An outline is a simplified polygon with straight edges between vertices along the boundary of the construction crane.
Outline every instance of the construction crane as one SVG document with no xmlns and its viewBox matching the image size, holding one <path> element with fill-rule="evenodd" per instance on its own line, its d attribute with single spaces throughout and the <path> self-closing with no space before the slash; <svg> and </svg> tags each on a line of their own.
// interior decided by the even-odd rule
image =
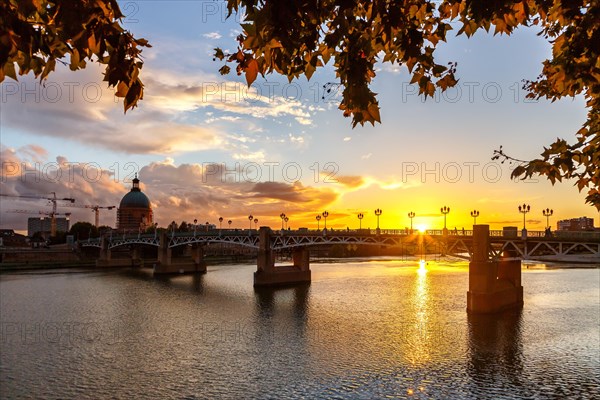
<svg viewBox="0 0 600 400">
<path fill-rule="evenodd" d="M 91 209 L 95 214 L 95 225 L 97 229 L 99 226 L 99 209 L 103 209 L 111 210 L 117 207 L 115 206 L 108 206 L 90 205 L 86 205 L 83 207 Z"/>
<path fill-rule="evenodd" d="M 57 205 L 57 201 L 68 201 L 73 204 L 76 200 L 72 198 L 57 198 L 56 193 L 51 191 L 52 197 L 47 197 L 31 195 L 20 195 L 0 194 L 0 196 L 4 197 L 8 197 L 28 199 L 39 199 L 48 200 L 52 205 L 52 211 L 46 214 L 51 217 L 51 236 L 56 236 L 56 225 Z M 40 214 L 44 214 L 44 212 L 40 212 Z"/>
</svg>

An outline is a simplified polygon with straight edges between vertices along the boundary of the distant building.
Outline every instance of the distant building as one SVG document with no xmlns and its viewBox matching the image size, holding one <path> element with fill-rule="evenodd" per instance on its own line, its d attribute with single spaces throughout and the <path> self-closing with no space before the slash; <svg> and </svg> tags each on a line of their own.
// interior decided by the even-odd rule
<svg viewBox="0 0 600 400">
<path fill-rule="evenodd" d="M 39 231 L 44 238 L 49 238 L 51 231 L 51 217 L 29 217 L 28 220 L 28 236 L 31 237 Z M 70 228 L 69 224 L 69 220 L 66 218 L 55 217 L 56 225 L 56 232 L 68 232 Z"/>
<path fill-rule="evenodd" d="M 561 220 L 557 222 L 557 230 L 562 231 L 581 231 L 594 230 L 594 222 L 593 218 L 581 217 L 579 218 Z"/>
<path fill-rule="evenodd" d="M 135 232 L 142 231 L 153 225 L 153 216 L 150 201 L 146 195 L 141 190 L 139 186 L 140 181 L 136 175 L 132 182 L 133 185 L 129 193 L 124 196 L 121 201 L 117 213 L 117 230 L 124 232 Z"/>
</svg>

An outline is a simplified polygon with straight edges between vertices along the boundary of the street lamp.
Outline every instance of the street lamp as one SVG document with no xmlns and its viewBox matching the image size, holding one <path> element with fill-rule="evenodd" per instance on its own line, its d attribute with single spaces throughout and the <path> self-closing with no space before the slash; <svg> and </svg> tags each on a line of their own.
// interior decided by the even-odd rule
<svg viewBox="0 0 600 400">
<path fill-rule="evenodd" d="M 286 217 L 285 213 L 281 213 L 280 216 L 280 217 L 282 221 L 282 228 L 281 228 L 283 231 L 284 227 L 284 220 Z"/>
<path fill-rule="evenodd" d="M 256 218 L 254 219 L 255 229 L 257 228 L 257 224 L 259 220 Z"/>
<path fill-rule="evenodd" d="M 287 216 L 284 218 L 286 229 L 288 228 L 288 223 L 289 219 Z"/>
<path fill-rule="evenodd" d="M 193 230 L 194 234 L 194 238 L 196 235 L 197 223 L 197 219 L 194 219 L 194 232 Z"/>
<path fill-rule="evenodd" d="M 325 210 L 322 214 L 322 215 L 324 219 L 324 227 L 325 231 L 327 229 L 326 222 L 327 218 L 329 215 L 330 214 L 326 211 Z"/>
<path fill-rule="evenodd" d="M 543 214 L 547 219 L 547 228 L 549 228 L 550 227 L 549 222 L 549 217 L 553 215 L 553 211 L 554 210 L 546 208 L 548 209 L 543 210 Z"/>
<path fill-rule="evenodd" d="M 412 211 L 408 213 L 408 217 L 410 218 L 410 231 L 412 235 L 413 229 L 413 218 L 414 218 L 416 214 Z"/>
<path fill-rule="evenodd" d="M 530 213 L 530 205 L 524 204 L 521 206 L 520 204 L 518 207 L 519 212 L 523 214 L 523 231 L 526 232 L 526 215 L 529 211 Z"/>
<path fill-rule="evenodd" d="M 378 208 L 374 211 L 376 216 L 377 216 L 377 230 L 379 230 L 380 229 L 379 224 L 379 218 L 382 213 L 382 210 Z"/>
<path fill-rule="evenodd" d="M 228 220 L 229 229 L 231 229 L 232 220 Z"/>
<path fill-rule="evenodd" d="M 219 217 L 219 228 L 221 231 L 222 227 L 223 217 Z"/>
<path fill-rule="evenodd" d="M 364 218 L 364 214 L 363 213 L 359 213 L 357 217 L 358 217 L 359 221 L 359 230 L 363 229 L 362 228 L 362 219 Z"/>
<path fill-rule="evenodd" d="M 250 225 L 249 228 L 251 231 L 252 227 L 252 223 L 254 218 L 253 215 L 249 215 L 248 217 Z"/>
<path fill-rule="evenodd" d="M 444 216 L 444 228 L 445 232 L 447 230 L 446 219 L 446 215 L 450 212 L 450 208 L 445 206 L 441 208 L 441 212 Z"/>
<path fill-rule="evenodd" d="M 317 231 L 318 230 L 320 230 L 320 221 L 322 217 L 320 216 L 322 215 L 317 215 L 316 218 L 318 225 Z"/>
<path fill-rule="evenodd" d="M 472 225 L 476 225 L 476 220 L 477 218 L 480 214 L 478 210 L 474 210 L 470 212 L 471 217 L 475 218 L 474 219 L 474 224 Z"/>
</svg>

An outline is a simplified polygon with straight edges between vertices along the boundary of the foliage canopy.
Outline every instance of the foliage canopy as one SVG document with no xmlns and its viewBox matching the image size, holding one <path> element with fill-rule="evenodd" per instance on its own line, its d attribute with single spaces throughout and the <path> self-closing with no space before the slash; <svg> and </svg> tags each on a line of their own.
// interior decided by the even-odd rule
<svg viewBox="0 0 600 400">
<path fill-rule="evenodd" d="M 418 85 L 420 94 L 432 97 L 437 89 L 443 91 L 456 84 L 456 64 L 440 65 L 435 60 L 435 51 L 453 29 L 450 23 L 456 21 L 460 26 L 457 34 L 471 36 L 481 29 L 509 35 L 520 26 L 539 26 L 541 35 L 552 43 L 552 59 L 544 61 L 541 73 L 535 81 L 526 81 L 524 87 L 528 92 L 527 98 L 554 100 L 584 94 L 589 118 L 577 133 L 574 145 L 560 138 L 543 150 L 542 158 L 525 162 L 507 155 L 499 148 L 493 157 L 519 162 L 512 175 L 525 179 L 535 174 L 546 175 L 551 182 L 574 178 L 579 191 L 588 188 L 587 202 L 600 209 L 600 137 L 599 133 L 600 89 L 600 23 L 599 1 L 505 0 L 496 1 L 450 0 L 434 1 L 420 0 L 389 1 L 383 0 L 276 1 L 228 0 L 229 13 L 243 11 L 246 15 L 242 34 L 238 36 L 238 50 L 232 54 L 226 54 L 220 49 L 215 49 L 215 57 L 228 63 L 234 63 L 238 74 L 244 73 L 249 85 L 259 74 L 263 75 L 275 72 L 287 76 L 290 81 L 304 74 L 309 80 L 315 71 L 332 60 L 336 75 L 343 89 L 340 107 L 345 116 L 351 116 L 353 125 L 380 122 L 379 107 L 376 96 L 368 87 L 375 75 L 375 62 L 387 62 L 406 66 L 412 77 L 410 82 Z M 219 70 L 223 74 L 230 73 L 230 67 L 226 65 Z"/>
<path fill-rule="evenodd" d="M 16 63 L 19 76 L 31 72 L 43 81 L 55 68 L 57 61 L 68 64 L 72 71 L 85 68 L 88 61 L 95 61 L 105 65 L 104 79 L 112 87 L 116 87 L 116 96 L 124 98 L 125 111 L 134 106 L 143 96 L 143 85 L 139 77 L 142 61 L 140 57 L 142 47 L 150 47 L 145 39 L 136 39 L 120 25 L 120 21 L 123 17 L 116 0 L 5 0 L 0 3 L 0 83 L 7 76 L 17 81 Z M 68 63 L 62 60 L 68 55 L 70 59 Z"/>
<path fill-rule="evenodd" d="M 220 69 L 221 74 L 230 73 L 229 63 L 234 64 L 238 75 L 244 74 L 249 86 L 261 74 L 279 73 L 292 80 L 303 75 L 310 79 L 316 70 L 331 62 L 343 91 L 339 107 L 346 117 L 352 117 L 352 125 L 380 122 L 379 104 L 369 85 L 375 77 L 375 62 L 387 62 L 406 66 L 414 83 L 425 97 L 434 95 L 436 90 L 443 91 L 457 83 L 455 62 L 445 65 L 436 63 L 435 51 L 453 29 L 451 23 L 460 24 L 457 34 L 471 36 L 481 29 L 509 35 L 520 26 L 538 26 L 540 35 L 552 43 L 552 58 L 543 62 L 541 73 L 535 81 L 525 81 L 529 98 L 557 100 L 563 97 L 585 96 L 588 113 L 586 122 L 576 134 L 575 143 L 559 139 L 544 149 L 540 159 L 529 161 L 517 160 L 498 149 L 493 157 L 518 161 L 512 176 L 526 178 L 536 174 L 544 175 L 552 182 L 575 178 L 578 190 L 588 189 L 587 201 L 600 209 L 600 58 L 600 13 L 598 0 L 500 0 L 496 1 L 452 0 L 431 1 L 423 0 L 287 0 L 226 0 L 229 13 L 244 12 L 243 33 L 237 37 L 238 49 L 232 54 L 226 54 L 220 49 L 215 49 L 215 57 L 226 62 Z M 106 66 L 104 80 L 117 89 L 116 95 L 124 98 L 125 112 L 143 98 L 143 85 L 138 76 L 142 67 L 141 50 L 149 45 L 146 40 L 135 38 L 121 26 L 122 15 L 116 0 L 6 0 L 0 3 L 0 83 L 7 76 L 17 80 L 16 64 L 20 75 L 32 72 L 43 80 L 54 70 L 56 63 L 69 55 L 71 70 L 85 68 L 87 61 L 96 61 Z"/>
</svg>

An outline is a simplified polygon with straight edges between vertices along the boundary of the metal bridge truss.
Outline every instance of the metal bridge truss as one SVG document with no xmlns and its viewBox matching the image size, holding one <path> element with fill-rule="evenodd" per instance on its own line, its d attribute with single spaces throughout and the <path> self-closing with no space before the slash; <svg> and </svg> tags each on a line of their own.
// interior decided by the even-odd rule
<svg viewBox="0 0 600 400">
<path fill-rule="evenodd" d="M 507 257 L 524 259 L 531 258 L 548 258 L 570 256 L 577 256 L 594 258 L 600 258 L 600 241 L 556 238 L 529 238 L 525 240 L 518 238 L 504 238 L 496 236 L 490 236 L 489 258 L 498 259 Z M 408 246 L 414 246 L 419 243 L 414 239 L 420 236 L 408 236 L 401 234 L 384 234 L 380 235 L 366 234 L 291 234 L 272 234 L 270 246 L 271 250 L 280 250 L 300 247 L 338 244 L 343 245 Z M 253 248 L 259 248 L 259 234 L 242 233 L 210 234 L 193 235 L 189 234 L 167 236 L 168 247 L 173 248 L 178 246 L 195 244 L 206 245 L 213 243 L 223 243 Z M 423 237 L 438 243 L 443 253 L 466 259 L 472 257 L 472 237 L 468 235 L 449 236 L 425 235 Z M 109 249 L 127 245 L 141 245 L 160 246 L 160 236 L 150 235 L 138 235 L 134 236 L 110 237 L 109 242 Z M 91 239 L 79 242 L 82 247 L 101 247 L 101 239 Z"/>
<path fill-rule="evenodd" d="M 196 244 L 206 245 L 212 243 L 225 243 L 254 248 L 258 248 L 258 235 L 246 235 L 238 234 L 236 235 L 204 235 L 192 236 L 174 235 L 167 237 L 168 241 L 168 247 L 173 248 L 178 246 Z M 139 235 L 137 236 L 113 237 L 109 239 L 109 249 L 113 249 L 117 247 L 129 245 L 147 245 L 160 247 L 160 237 L 152 235 Z M 79 243 L 84 247 L 94 247 L 101 248 L 101 239 L 90 239 Z"/>
<path fill-rule="evenodd" d="M 379 235 L 370 235 L 366 236 L 352 235 L 282 235 L 272 237 L 271 249 L 275 250 L 292 248 L 297 247 L 340 244 L 343 245 L 350 245 L 354 244 L 361 245 L 372 245 L 401 246 L 404 242 L 405 236 Z"/>
<path fill-rule="evenodd" d="M 520 259 L 536 259 L 566 257 L 588 257 L 600 259 L 600 243 L 596 242 L 581 242 L 545 239 L 535 240 L 529 239 L 525 241 L 520 239 L 502 239 L 492 238 L 488 252 L 491 259 L 509 258 Z M 469 259 L 472 254 L 472 241 L 468 238 L 463 238 L 447 242 L 446 253 L 462 258 Z"/>
<path fill-rule="evenodd" d="M 258 235 L 241 235 L 229 235 L 211 236 L 207 235 L 197 236 L 174 236 L 169 239 L 169 247 L 171 248 L 183 245 L 199 244 L 204 245 L 215 243 L 224 243 L 253 248 L 258 248 L 259 239 Z"/>
</svg>

